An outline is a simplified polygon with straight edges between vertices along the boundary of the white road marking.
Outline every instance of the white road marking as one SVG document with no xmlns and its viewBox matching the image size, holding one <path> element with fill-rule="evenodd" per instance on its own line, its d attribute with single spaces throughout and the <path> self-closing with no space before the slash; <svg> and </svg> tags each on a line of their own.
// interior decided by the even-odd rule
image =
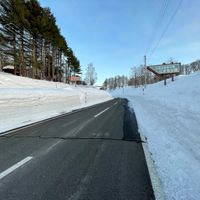
<svg viewBox="0 0 200 200">
<path fill-rule="evenodd" d="M 46 152 L 49 152 L 51 150 L 62 141 L 60 140 L 58 141 L 51 146 L 47 148 Z"/>
<path fill-rule="evenodd" d="M 62 128 L 64 128 L 72 124 L 78 120 L 73 120 L 71 121 L 70 121 L 66 123 L 61 125 Z"/>
<path fill-rule="evenodd" d="M 110 135 L 109 131 L 108 133 L 107 131 L 105 134 L 106 137 L 109 137 Z"/>
<path fill-rule="evenodd" d="M 23 165 L 27 162 L 31 160 L 33 157 L 29 156 L 19 162 L 12 166 L 6 170 L 0 173 L 0 179 L 4 178 L 6 176 L 11 173 L 18 168 Z"/>
<path fill-rule="evenodd" d="M 97 117 L 109 109 L 111 108 L 109 107 L 107 108 L 94 116 L 96 118 Z"/>
</svg>

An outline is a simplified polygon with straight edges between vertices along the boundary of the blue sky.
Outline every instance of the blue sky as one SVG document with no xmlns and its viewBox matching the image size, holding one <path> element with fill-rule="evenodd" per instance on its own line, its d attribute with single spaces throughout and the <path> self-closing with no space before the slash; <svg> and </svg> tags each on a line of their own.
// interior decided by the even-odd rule
<svg viewBox="0 0 200 200">
<path fill-rule="evenodd" d="M 88 63 L 92 62 L 97 71 L 98 77 L 97 84 L 102 84 L 105 79 L 117 75 L 124 75 L 129 76 L 131 67 L 143 64 L 143 57 L 147 48 L 149 43 L 154 47 L 158 41 L 169 20 L 176 8 L 180 0 L 170 0 L 164 16 L 161 13 L 162 3 L 166 0 L 75 0 L 40 0 L 41 6 L 50 8 L 57 20 L 57 24 L 61 30 L 61 32 L 66 39 L 69 45 L 73 50 L 80 61 L 84 73 Z M 183 0 L 181 6 L 176 15 L 158 46 L 152 55 L 147 54 L 147 64 L 160 64 L 172 58 L 182 63 L 187 63 L 200 58 L 200 11 L 199 13 L 200 4 L 200 0 Z M 161 22 L 157 28 L 153 37 L 152 36 L 156 24 L 159 19 Z"/>
</svg>

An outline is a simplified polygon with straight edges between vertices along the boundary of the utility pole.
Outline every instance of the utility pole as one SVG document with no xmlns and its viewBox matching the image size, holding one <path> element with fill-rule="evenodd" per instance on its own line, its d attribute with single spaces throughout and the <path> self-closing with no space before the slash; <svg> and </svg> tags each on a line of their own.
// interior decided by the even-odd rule
<svg viewBox="0 0 200 200">
<path fill-rule="evenodd" d="M 146 84 L 147 80 L 146 81 L 147 77 L 147 73 L 146 60 L 146 55 L 144 55 L 144 61 L 145 75 L 145 81 L 144 88 L 146 88 Z"/>
</svg>

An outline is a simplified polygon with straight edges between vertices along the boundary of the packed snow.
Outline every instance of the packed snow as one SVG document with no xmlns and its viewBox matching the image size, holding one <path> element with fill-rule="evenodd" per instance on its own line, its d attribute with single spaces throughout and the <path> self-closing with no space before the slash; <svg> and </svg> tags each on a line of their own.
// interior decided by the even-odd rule
<svg viewBox="0 0 200 200">
<path fill-rule="evenodd" d="M 70 85 L 58 82 L 53 82 L 28 78 L 17 76 L 11 74 L 0 72 L 0 133 L 8 130 L 29 124 L 35 122 L 48 118 L 71 111 L 75 109 L 81 108 L 95 104 L 112 99 L 111 95 L 105 91 L 99 90 L 94 87 L 80 86 Z"/>
<path fill-rule="evenodd" d="M 169 78 L 167 81 L 167 85 L 165 87 L 162 81 L 154 84 L 148 85 L 146 89 L 141 88 L 127 87 L 124 89 L 116 89 L 110 93 L 115 97 L 124 97 L 129 99 L 130 106 L 134 109 L 137 119 L 140 133 L 147 138 L 148 147 L 152 155 L 152 158 L 155 162 L 155 166 L 159 176 L 167 199 L 172 200 L 200 200 L 200 72 L 199 72 L 186 76 L 180 76 L 176 77 L 173 83 Z"/>
</svg>

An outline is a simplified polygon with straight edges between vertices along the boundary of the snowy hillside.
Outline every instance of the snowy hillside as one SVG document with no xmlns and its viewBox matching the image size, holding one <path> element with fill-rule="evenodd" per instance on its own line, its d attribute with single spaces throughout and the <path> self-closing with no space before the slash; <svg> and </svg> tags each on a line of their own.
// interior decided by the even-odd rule
<svg viewBox="0 0 200 200">
<path fill-rule="evenodd" d="M 84 107 L 105 101 L 111 99 L 111 95 L 104 91 L 99 90 L 94 88 L 84 86 L 80 86 L 68 85 L 67 84 L 33 79 L 11 75 L 6 73 L 0 72 L 0 132 L 28 124 L 47 118 L 79 108 Z"/>
<path fill-rule="evenodd" d="M 175 78 L 175 83 L 168 79 L 166 87 L 161 82 L 147 86 L 143 94 L 142 88 L 127 87 L 124 91 L 120 89 L 111 92 L 114 97 L 125 97 L 129 99 L 131 108 L 133 107 L 137 117 L 140 133 L 147 138 L 148 146 L 150 151 L 162 183 L 167 199 L 184 200 L 200 200 L 200 72 L 187 76 L 180 76 Z"/>
</svg>

